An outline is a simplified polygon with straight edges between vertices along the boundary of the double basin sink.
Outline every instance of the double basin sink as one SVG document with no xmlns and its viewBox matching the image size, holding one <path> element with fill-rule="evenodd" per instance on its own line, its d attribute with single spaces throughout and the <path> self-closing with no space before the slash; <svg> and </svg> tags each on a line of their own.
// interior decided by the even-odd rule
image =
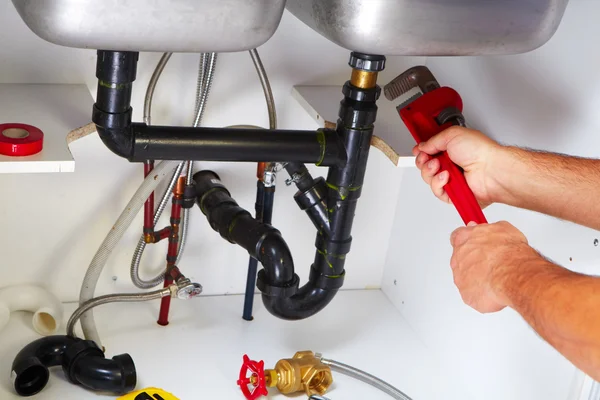
<svg viewBox="0 0 600 400">
<path fill-rule="evenodd" d="M 70 47 L 115 50 L 191 52 L 231 52 L 251 49 L 265 43 L 276 31 L 286 6 L 293 15 L 328 39 L 349 50 L 373 54 L 396 55 L 468 55 L 520 53 L 531 50 L 545 43 L 557 29 L 569 0 L 286 0 L 257 0 L 12 0 L 19 14 L 32 31 L 42 38 L 56 44 Z"/>
</svg>

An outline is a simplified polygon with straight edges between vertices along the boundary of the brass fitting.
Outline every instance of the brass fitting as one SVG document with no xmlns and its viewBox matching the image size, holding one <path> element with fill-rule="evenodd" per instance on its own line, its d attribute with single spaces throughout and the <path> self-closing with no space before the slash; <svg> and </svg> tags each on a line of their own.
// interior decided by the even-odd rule
<svg viewBox="0 0 600 400">
<path fill-rule="evenodd" d="M 330 367 L 324 364 L 316 357 L 312 351 L 299 351 L 290 359 L 283 359 L 278 361 L 274 369 L 269 369 L 265 370 L 266 385 L 270 387 L 276 387 L 283 394 L 290 394 L 304 391 L 308 397 L 315 394 L 323 396 L 333 382 L 333 379 Z"/>
<path fill-rule="evenodd" d="M 377 83 L 378 72 L 367 71 L 359 69 L 353 69 L 351 77 L 351 84 L 356 87 L 363 89 L 369 89 L 375 87 Z"/>
<path fill-rule="evenodd" d="M 150 244 L 155 243 L 154 237 L 153 233 L 144 233 L 144 241 L 146 244 Z"/>
</svg>

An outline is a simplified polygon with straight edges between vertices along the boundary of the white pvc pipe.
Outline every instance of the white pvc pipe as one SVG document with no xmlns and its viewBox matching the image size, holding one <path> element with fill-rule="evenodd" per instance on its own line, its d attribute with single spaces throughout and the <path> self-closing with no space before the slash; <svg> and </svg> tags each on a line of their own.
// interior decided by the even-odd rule
<svg viewBox="0 0 600 400">
<path fill-rule="evenodd" d="M 57 330 L 62 322 L 63 314 L 63 308 L 61 302 L 50 292 L 40 287 L 29 285 L 20 285 L 7 287 L 0 289 L 0 332 L 5 326 L 9 320 L 11 312 L 16 311 L 28 311 L 34 313 L 32 321 L 33 327 L 40 335 L 53 335 Z"/>
<path fill-rule="evenodd" d="M 171 174 L 180 162 L 178 161 L 161 161 L 144 180 L 117 220 L 100 246 L 90 264 L 84 278 L 80 292 L 79 302 L 80 306 L 94 297 L 96 286 L 102 271 L 110 255 L 117 244 L 122 237 L 149 196 L 166 176 Z M 86 339 L 92 340 L 102 347 L 93 316 L 93 311 L 91 310 L 81 316 L 81 323 L 83 332 Z"/>
</svg>

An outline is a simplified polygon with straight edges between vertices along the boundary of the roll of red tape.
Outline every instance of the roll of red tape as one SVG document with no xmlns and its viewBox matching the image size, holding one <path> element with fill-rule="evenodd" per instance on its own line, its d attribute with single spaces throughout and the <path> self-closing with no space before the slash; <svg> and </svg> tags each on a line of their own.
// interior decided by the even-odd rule
<svg viewBox="0 0 600 400">
<path fill-rule="evenodd" d="M 30 125 L 17 123 L 8 123 L 6 124 L 0 124 L 0 154 L 8 156 L 27 156 L 39 153 L 43 147 L 43 133 L 40 129 Z"/>
</svg>

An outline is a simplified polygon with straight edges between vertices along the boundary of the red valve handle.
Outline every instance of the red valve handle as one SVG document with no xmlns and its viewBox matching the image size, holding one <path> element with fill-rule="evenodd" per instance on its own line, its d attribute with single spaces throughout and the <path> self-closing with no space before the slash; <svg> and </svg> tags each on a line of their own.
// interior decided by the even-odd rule
<svg viewBox="0 0 600 400">
<path fill-rule="evenodd" d="M 451 122 L 439 126 L 436 118 L 443 111 L 449 108 L 455 108 L 462 112 L 463 104 L 459 94 L 454 90 L 448 87 L 443 87 L 424 94 L 410 104 L 399 110 L 400 116 L 417 143 L 429 140 L 433 136 L 452 126 Z M 449 171 L 449 182 L 443 187 L 466 225 L 472 221 L 479 224 L 487 222 L 482 210 L 466 180 L 462 169 L 451 161 L 446 151 L 432 157 L 440 160 L 440 171 Z"/>
<path fill-rule="evenodd" d="M 246 399 L 251 400 L 255 400 L 262 396 L 267 396 L 268 392 L 266 384 L 264 369 L 264 361 L 257 362 L 249 359 L 248 355 L 243 355 L 243 362 L 237 383 L 239 386 Z M 250 386 L 253 386 L 252 390 L 250 390 Z M 250 376 L 247 375 L 250 371 Z"/>
</svg>

